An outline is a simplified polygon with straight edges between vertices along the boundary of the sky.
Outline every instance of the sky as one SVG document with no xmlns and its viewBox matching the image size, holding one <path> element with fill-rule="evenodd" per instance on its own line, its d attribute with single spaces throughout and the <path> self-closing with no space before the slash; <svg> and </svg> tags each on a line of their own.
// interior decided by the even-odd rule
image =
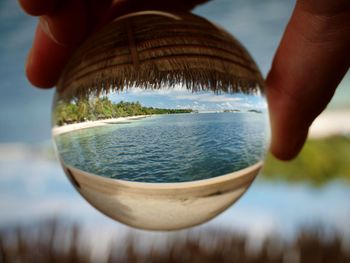
<svg viewBox="0 0 350 263">
<path fill-rule="evenodd" d="M 51 107 L 54 90 L 45 91 L 32 87 L 25 78 L 24 67 L 27 53 L 31 45 L 37 19 L 23 13 L 15 0 L 0 0 L 0 89 L 1 93 L 0 100 L 0 143 L 11 143 L 18 142 L 36 144 L 48 143 L 51 139 Z M 215 0 L 195 9 L 195 13 L 204 17 L 223 27 L 232 34 L 247 48 L 265 76 L 269 69 L 275 51 L 292 10 L 294 4 L 294 0 L 267 0 L 263 1 L 255 0 Z M 349 107 L 350 95 L 350 73 L 345 78 L 337 91 L 334 99 L 328 108 L 333 109 Z"/>
<path fill-rule="evenodd" d="M 210 92 L 203 91 L 194 93 L 181 86 L 177 86 L 173 88 L 157 90 L 147 90 L 139 88 L 134 88 L 118 93 L 112 93 L 107 96 L 115 103 L 122 101 L 134 102 L 139 101 L 143 105 L 149 107 L 165 108 L 188 109 L 198 110 L 199 112 L 212 111 L 235 110 L 239 110 L 244 112 L 251 109 L 262 110 L 266 110 L 267 104 L 266 106 L 265 98 L 258 94 L 254 95 L 249 95 L 241 93 L 235 94 L 230 94 L 224 93 L 216 95 L 209 91 Z"/>
</svg>

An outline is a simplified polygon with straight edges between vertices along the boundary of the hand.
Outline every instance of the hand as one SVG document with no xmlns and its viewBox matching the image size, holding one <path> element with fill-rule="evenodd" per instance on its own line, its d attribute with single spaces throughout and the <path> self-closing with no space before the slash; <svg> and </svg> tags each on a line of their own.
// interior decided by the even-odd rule
<svg viewBox="0 0 350 263">
<path fill-rule="evenodd" d="M 266 81 L 267 87 L 267 97 L 269 106 L 272 132 L 271 151 L 278 159 L 287 160 L 294 158 L 300 151 L 307 137 L 308 129 L 312 122 L 325 108 L 332 97 L 339 83 L 348 70 L 350 63 L 350 0 L 299 0 L 297 3 L 274 59 L 271 69 Z"/>
<path fill-rule="evenodd" d="M 19 0 L 20 5 L 29 15 L 39 16 L 39 23 L 36 30 L 33 45 L 27 58 L 26 73 L 29 80 L 35 87 L 48 88 L 55 85 L 60 75 L 63 68 L 74 51 L 80 43 L 96 30 L 116 17 L 131 12 L 143 10 L 184 11 L 191 10 L 194 6 L 208 0 L 178 0 L 174 1 L 156 0 L 149 0 L 147 1 L 137 0 L 36 0 Z"/>
<path fill-rule="evenodd" d="M 298 0 L 294 11 L 275 56 L 271 70 L 267 78 L 267 97 L 269 104 L 272 134 L 271 152 L 279 159 L 287 160 L 296 156 L 307 138 L 308 128 L 312 122 L 323 110 L 331 99 L 336 88 L 350 66 L 350 0 Z M 170 10 L 190 10 L 196 5 L 207 0 L 175 1 L 154 0 L 148 1 L 120 0 L 111 8 L 111 0 L 73 0 L 69 1 L 41 0 L 19 0 L 22 6 L 29 14 L 40 16 L 40 21 L 35 36 L 33 46 L 28 57 L 26 70 L 28 78 L 33 85 L 44 88 L 54 86 L 65 64 L 79 43 L 95 30 L 109 21 L 114 17 L 133 11 L 145 9 Z"/>
</svg>

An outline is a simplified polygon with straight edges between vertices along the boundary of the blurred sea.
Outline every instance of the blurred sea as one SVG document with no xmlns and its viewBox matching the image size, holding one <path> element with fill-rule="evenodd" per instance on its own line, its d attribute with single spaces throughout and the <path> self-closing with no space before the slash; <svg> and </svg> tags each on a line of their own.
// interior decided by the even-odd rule
<svg viewBox="0 0 350 263">
<path fill-rule="evenodd" d="M 58 216 L 64 219 L 94 226 L 94 229 L 107 229 L 106 233 L 111 233 L 110 229 L 129 231 L 129 228 L 107 218 L 86 203 L 73 189 L 51 152 L 50 116 L 53 91 L 41 91 L 30 86 L 24 75 L 24 65 L 27 53 L 30 47 L 37 20 L 22 13 L 15 0 L 0 0 L 0 130 L 0 227 L 19 224 L 25 224 Z M 224 229 L 234 229 L 248 233 L 252 238 L 259 239 L 270 233 L 281 232 L 286 236 L 292 235 L 299 225 L 320 223 L 335 229 L 345 235 L 349 235 L 350 231 L 349 221 L 350 217 L 350 187 L 342 182 L 334 182 L 323 187 L 315 188 L 305 184 L 295 184 L 266 182 L 258 179 L 237 204 L 215 219 L 199 228 L 214 227 Z M 264 0 L 216 0 L 196 9 L 195 12 L 221 25 L 236 36 L 248 48 L 265 76 L 268 71 L 274 53 L 293 8 L 294 1 Z M 341 84 L 328 110 L 334 110 L 348 107 L 350 98 L 350 77 L 349 72 Z"/>
</svg>

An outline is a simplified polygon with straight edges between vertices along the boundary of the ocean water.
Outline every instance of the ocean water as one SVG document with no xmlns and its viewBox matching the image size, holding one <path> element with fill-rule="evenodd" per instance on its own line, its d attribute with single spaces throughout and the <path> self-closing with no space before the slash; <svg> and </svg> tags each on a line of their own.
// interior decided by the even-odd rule
<svg viewBox="0 0 350 263">
<path fill-rule="evenodd" d="M 226 113 L 179 114 L 151 116 L 143 119 L 120 124 L 111 124 L 101 127 L 89 128 L 71 132 L 56 136 L 55 141 L 60 154 L 66 164 L 97 175 L 131 181 L 158 183 L 185 182 L 210 178 L 240 170 L 254 164 L 262 159 L 266 151 L 267 121 L 266 113 L 247 112 L 243 113 Z"/>
</svg>

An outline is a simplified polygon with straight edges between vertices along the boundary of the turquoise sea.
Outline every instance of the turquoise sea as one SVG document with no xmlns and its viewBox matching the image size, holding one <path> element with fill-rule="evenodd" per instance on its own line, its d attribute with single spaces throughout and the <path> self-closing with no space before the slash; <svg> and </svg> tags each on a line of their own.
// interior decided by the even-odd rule
<svg viewBox="0 0 350 263">
<path fill-rule="evenodd" d="M 266 114 L 250 112 L 242 113 L 226 113 L 177 114 L 152 116 L 139 120 L 79 130 L 56 136 L 55 140 L 61 156 L 66 164 L 97 175 L 131 181 L 159 183 L 192 181 L 210 178 L 222 175 L 245 168 L 261 160 L 265 152 L 267 124 Z"/>
</svg>

